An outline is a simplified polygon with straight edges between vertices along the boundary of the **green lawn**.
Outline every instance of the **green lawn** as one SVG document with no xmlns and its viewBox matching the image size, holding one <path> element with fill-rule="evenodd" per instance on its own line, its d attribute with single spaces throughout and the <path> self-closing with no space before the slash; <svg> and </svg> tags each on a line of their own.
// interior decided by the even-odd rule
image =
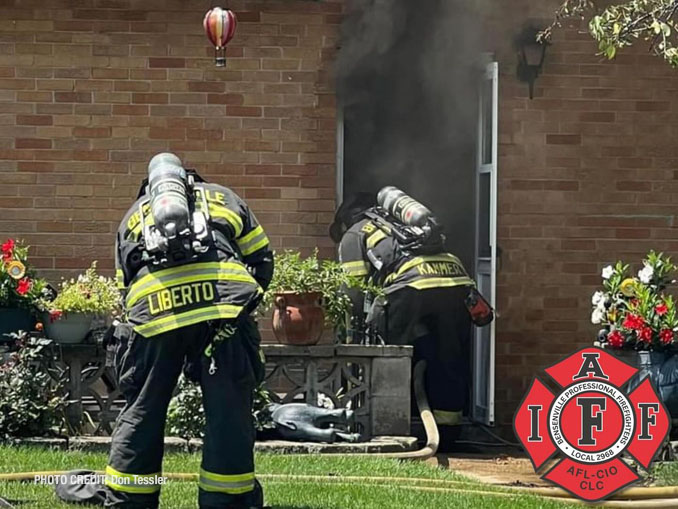
<svg viewBox="0 0 678 509">
<path fill-rule="evenodd" d="M 257 474 L 332 476 L 330 483 L 312 479 L 284 479 L 277 477 L 262 477 L 267 503 L 279 509 L 374 509 L 386 507 L 396 509 L 427 508 L 478 508 L 507 509 L 515 507 L 553 509 L 567 507 L 569 505 L 528 496 L 475 494 L 460 492 L 466 490 L 501 492 L 496 488 L 470 481 L 452 472 L 420 463 L 371 458 L 354 458 L 339 455 L 335 458 L 274 455 L 267 454 L 257 456 Z M 101 470 L 106 462 L 105 454 L 54 450 L 34 447 L 0 446 L 0 472 L 5 473 L 29 471 L 62 470 L 85 468 Z M 30 483 L 0 482 L 0 496 L 22 503 L 16 505 L 20 508 L 43 508 L 56 509 L 74 506 L 57 503 L 52 487 Z M 161 507 L 169 509 L 197 508 L 197 485 L 193 482 L 171 481 L 163 490 Z M 173 453 L 166 456 L 164 466 L 166 472 L 197 472 L 199 464 L 199 455 Z M 430 480 L 409 483 L 376 479 L 382 477 L 404 477 Z M 360 481 L 340 477 L 362 477 Z M 453 481 L 445 485 L 434 480 Z M 444 489 L 459 490 L 451 493 Z"/>
</svg>

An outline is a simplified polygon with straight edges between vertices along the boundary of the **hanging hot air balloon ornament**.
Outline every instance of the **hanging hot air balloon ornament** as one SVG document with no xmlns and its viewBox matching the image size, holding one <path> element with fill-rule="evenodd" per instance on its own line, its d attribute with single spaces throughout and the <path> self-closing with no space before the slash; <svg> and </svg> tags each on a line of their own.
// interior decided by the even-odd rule
<svg viewBox="0 0 678 509">
<path fill-rule="evenodd" d="M 229 8 L 223 9 L 219 7 L 214 7 L 206 13 L 203 24 L 207 36 L 215 48 L 215 60 L 217 68 L 226 66 L 225 50 L 228 43 L 233 37 L 235 32 L 237 21 L 235 14 Z"/>
</svg>

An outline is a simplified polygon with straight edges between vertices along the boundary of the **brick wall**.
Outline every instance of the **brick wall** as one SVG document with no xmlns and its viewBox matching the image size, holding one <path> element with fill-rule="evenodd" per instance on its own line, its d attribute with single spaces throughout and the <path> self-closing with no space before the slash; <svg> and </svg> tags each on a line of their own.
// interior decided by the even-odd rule
<svg viewBox="0 0 678 509">
<path fill-rule="evenodd" d="M 215 69 L 212 49 L 203 33 L 202 18 L 210 3 L 196 0 L 12 0 L 0 3 L 0 239 L 9 236 L 24 238 L 32 247 L 32 260 L 51 280 L 83 269 L 95 258 L 104 269 L 112 268 L 113 231 L 133 200 L 151 155 L 170 150 L 209 179 L 233 188 L 249 203 L 268 231 L 276 249 L 320 247 L 325 256 L 334 252 L 325 230 L 334 209 L 335 103 L 330 68 L 335 54 L 342 4 L 332 0 L 228 1 L 239 20 L 236 36 L 228 48 L 226 69 Z"/>
<path fill-rule="evenodd" d="M 527 99 L 528 86 L 515 80 L 516 53 L 506 48 L 499 51 L 500 71 L 499 207 L 498 244 L 503 252 L 498 278 L 497 367 L 497 422 L 508 425 L 532 377 L 541 369 L 594 340 L 598 329 L 590 323 L 590 296 L 599 286 L 601 268 L 619 258 L 636 263 L 652 248 L 677 256 L 678 232 L 674 225 L 678 202 L 678 145 L 674 142 L 678 131 L 678 72 L 648 53 L 646 43 L 622 52 L 613 63 L 596 56 L 596 43 L 579 27 L 558 31 L 553 45 L 549 48 L 543 74 L 538 80 L 534 100 Z M 520 30 L 519 19 L 512 26 L 513 35 Z M 542 15 L 553 6 L 538 7 Z"/>
<path fill-rule="evenodd" d="M 34 246 L 34 261 L 51 279 L 83 268 L 94 258 L 104 267 L 111 268 L 112 231 L 132 200 L 149 158 L 158 151 L 173 150 L 209 178 L 234 188 L 250 203 L 272 236 L 275 248 L 320 246 L 326 256 L 334 252 L 325 230 L 334 207 L 335 104 L 330 69 L 335 53 L 342 4 L 332 1 L 231 1 L 241 21 L 225 69 L 215 69 L 200 23 L 207 3 L 190 0 L 16 0 L 0 6 L 0 237 L 21 236 Z M 674 227 L 678 185 L 678 120 L 678 73 L 641 47 L 624 51 L 612 64 L 595 56 L 597 46 L 577 27 L 557 32 L 533 101 L 527 98 L 527 85 L 515 80 L 516 56 L 509 43 L 530 16 L 546 17 L 553 5 L 517 0 L 500 5 L 513 8 L 515 16 L 497 7 L 491 47 L 500 63 L 499 245 L 503 251 L 498 278 L 497 365 L 497 422 L 507 425 L 531 378 L 542 368 L 594 339 L 596 328 L 589 323 L 591 293 L 598 287 L 600 268 L 619 257 L 634 262 L 652 247 L 672 254 L 678 251 L 678 234 Z"/>
</svg>

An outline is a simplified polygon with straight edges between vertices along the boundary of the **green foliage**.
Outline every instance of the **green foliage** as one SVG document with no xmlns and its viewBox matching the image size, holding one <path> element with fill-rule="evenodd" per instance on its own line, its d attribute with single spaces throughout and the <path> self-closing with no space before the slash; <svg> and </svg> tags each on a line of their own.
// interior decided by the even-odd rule
<svg viewBox="0 0 678 509">
<path fill-rule="evenodd" d="M 29 247 L 25 246 L 23 242 L 12 239 L 7 239 L 0 248 L 0 307 L 31 309 L 42 294 L 46 287 L 46 282 L 42 279 L 36 278 L 34 270 L 30 266 L 28 262 Z"/>
<path fill-rule="evenodd" d="M 60 430 L 64 423 L 64 409 L 67 401 L 60 394 L 60 387 L 51 378 L 42 360 L 45 354 L 44 348 L 49 344 L 49 340 L 29 338 L 26 334 L 18 339 L 19 351 L 11 354 L 8 360 L 0 364 L 0 442 L 14 437 L 33 436 L 42 436 L 54 431 Z"/>
<path fill-rule="evenodd" d="M 170 402 L 166 424 L 166 434 L 170 436 L 177 436 L 187 441 L 196 438 L 204 438 L 205 415 L 202 403 L 202 392 L 199 385 L 192 382 L 182 375 L 178 385 L 178 392 Z M 255 428 L 259 431 L 272 427 L 271 415 L 267 408 L 272 401 L 269 393 L 262 384 L 254 390 L 253 416 Z"/>
<path fill-rule="evenodd" d="M 566 0 L 557 11 L 555 22 L 542 33 L 542 37 L 549 38 L 554 28 L 561 25 L 562 20 L 571 17 L 580 17 L 588 20 L 589 31 L 599 45 L 600 54 L 610 59 L 614 58 L 619 50 L 642 40 L 649 41 L 652 50 L 656 55 L 661 56 L 673 66 L 678 66 L 677 29 L 675 17 L 678 12 L 678 0 L 634 0 L 622 2 L 617 1 L 599 10 L 593 0 Z"/>
<path fill-rule="evenodd" d="M 178 385 L 178 392 L 171 400 L 168 411 L 166 425 L 166 434 L 172 436 L 177 436 L 187 441 L 196 438 L 202 438 L 204 434 L 205 419 L 204 410 L 202 404 L 202 394 L 199 386 L 192 382 L 182 375 Z"/>
<path fill-rule="evenodd" d="M 341 329 L 345 327 L 347 315 L 351 308 L 351 301 L 342 290 L 348 288 L 359 288 L 363 291 L 379 295 L 382 291 L 359 278 L 348 275 L 342 268 L 340 263 L 332 260 L 318 260 L 317 250 L 310 257 L 302 258 L 299 252 L 287 251 L 275 255 L 275 270 L 272 282 L 264 296 L 261 308 L 265 312 L 271 308 L 275 294 L 281 292 L 293 292 L 298 293 L 321 292 L 327 323 L 337 329 Z"/>
<path fill-rule="evenodd" d="M 96 271 L 96 262 L 93 262 L 88 270 L 77 278 L 62 282 L 56 298 L 51 301 L 41 300 L 40 304 L 43 309 L 52 313 L 88 313 L 100 315 L 109 314 L 116 310 L 121 296 L 118 291 L 114 280 L 98 275 Z"/>
</svg>

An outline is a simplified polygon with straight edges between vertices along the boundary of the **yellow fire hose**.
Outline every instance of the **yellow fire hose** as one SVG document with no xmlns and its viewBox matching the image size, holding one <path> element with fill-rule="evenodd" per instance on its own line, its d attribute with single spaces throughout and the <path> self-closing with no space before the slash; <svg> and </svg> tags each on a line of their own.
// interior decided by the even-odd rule
<svg viewBox="0 0 678 509">
<path fill-rule="evenodd" d="M 354 486 L 359 483 L 367 483 L 375 486 L 431 492 L 441 492 L 453 494 L 466 494 L 501 497 L 514 497 L 518 495 L 532 495 L 551 500 L 590 506 L 590 504 L 574 498 L 563 489 L 546 487 L 534 488 L 506 486 L 495 486 L 505 491 L 490 491 L 466 481 L 418 478 L 389 477 L 339 476 L 305 475 L 300 474 L 257 474 L 258 479 L 268 480 L 271 484 L 290 483 L 323 483 Z M 367 453 L 351 454 L 351 456 L 358 456 L 418 460 L 425 460 L 435 455 L 439 445 L 439 433 L 425 393 L 424 384 L 425 361 L 420 361 L 415 367 L 413 376 L 415 397 L 427 437 L 427 443 L 423 448 L 417 451 L 394 453 Z M 678 487 L 638 487 L 627 489 L 612 496 L 610 500 L 594 505 L 598 507 L 615 508 L 636 508 L 641 509 L 678 508 Z M 36 476 L 53 476 L 66 475 L 67 471 L 36 471 L 0 474 L 0 482 L 23 481 L 33 481 Z M 162 475 L 171 480 L 193 482 L 198 481 L 198 473 L 166 473 Z M 330 453 L 322 454 L 307 453 L 308 456 L 337 456 Z"/>
</svg>

